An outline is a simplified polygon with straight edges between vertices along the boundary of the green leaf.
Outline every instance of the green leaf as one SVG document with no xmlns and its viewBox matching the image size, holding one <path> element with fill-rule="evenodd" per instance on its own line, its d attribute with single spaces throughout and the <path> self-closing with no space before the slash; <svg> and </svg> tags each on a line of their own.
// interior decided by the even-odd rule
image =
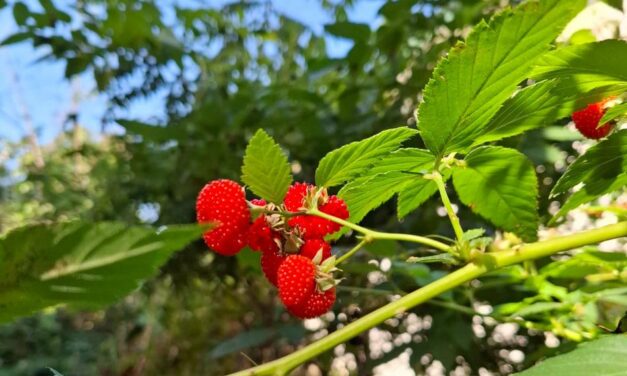
<svg viewBox="0 0 627 376">
<path fill-rule="evenodd" d="M 32 32 L 19 32 L 14 34 L 13 34 L 4 39 L 1 43 L 0 41 L 0 46 L 4 46 L 13 44 L 21 42 L 30 38 L 34 36 Z"/>
<path fill-rule="evenodd" d="M 614 178 L 601 180 L 591 181 L 589 182 L 579 190 L 569 197 L 560 209 L 548 223 L 548 225 L 553 225 L 562 217 L 572 210 L 599 197 L 608 193 L 624 189 L 627 185 L 627 172 L 619 175 Z"/>
<path fill-rule="evenodd" d="M 458 260 L 454 256 L 449 253 L 436 254 L 438 255 L 417 257 L 415 256 L 409 257 L 405 262 L 412 263 L 442 263 L 452 265 L 458 264 Z"/>
<path fill-rule="evenodd" d="M 416 209 L 436 193 L 438 189 L 436 183 L 432 180 L 417 177 L 402 187 L 398 194 L 397 211 L 397 215 L 399 220 L 405 217 Z M 442 175 L 444 183 L 452 176 L 450 170 L 446 170 Z"/>
<path fill-rule="evenodd" d="M 623 116 L 627 116 L 627 102 L 618 104 L 608 109 L 599 122 L 599 126 L 601 126 L 608 122 Z"/>
<path fill-rule="evenodd" d="M 623 335 L 609 335 L 590 342 L 581 344 L 573 351 L 550 358 L 525 371 L 515 374 L 518 376 L 578 376 L 601 375 L 623 375 L 625 372 L 625 359 L 627 359 L 627 336 Z"/>
<path fill-rule="evenodd" d="M 611 135 L 606 139 L 599 142 L 590 148 L 571 165 L 557 182 L 550 195 L 555 196 L 563 193 L 580 183 L 587 184 L 600 181 L 612 181 L 619 175 L 627 171 L 627 130 L 621 130 Z"/>
<path fill-rule="evenodd" d="M 481 228 L 477 228 L 475 229 L 471 229 L 467 230 L 463 233 L 462 238 L 465 241 L 469 241 L 480 237 L 485 234 L 485 229 Z"/>
<path fill-rule="evenodd" d="M 535 240 L 538 223 L 537 204 L 537 197 L 538 193 L 537 180 L 533 166 L 527 158 L 516 150 L 500 147 L 479 147 L 465 157 L 466 167 L 455 167 L 453 171 L 453 182 L 460 199 L 463 203 L 479 214 L 505 230 L 516 233 L 527 241 Z"/>
<path fill-rule="evenodd" d="M 246 149 L 242 169 L 242 181 L 247 184 L 253 193 L 269 201 L 277 204 L 281 203 L 292 181 L 291 170 L 286 156 L 276 142 L 263 130 L 259 129 L 251 139 Z"/>
<path fill-rule="evenodd" d="M 616 40 L 606 40 L 600 42 L 569 46 L 561 48 L 546 54 L 540 59 L 530 75 L 537 80 L 559 78 L 562 83 L 561 88 L 562 93 L 587 92 L 600 86 L 627 85 L 627 69 L 624 63 L 627 59 L 627 42 Z"/>
<path fill-rule="evenodd" d="M 95 309 L 114 302 L 140 286 L 142 281 L 154 275 L 162 264 L 166 262 L 170 255 L 201 235 L 204 229 L 197 226 L 173 226 L 157 231 L 149 227 L 134 227 L 119 223 L 66 223 L 54 225 L 38 225 L 19 228 L 0 238 L 0 323 L 47 308 L 62 305 L 74 308 Z"/>
<path fill-rule="evenodd" d="M 27 19 L 30 15 L 30 12 L 28 8 L 24 3 L 20 2 L 16 2 L 13 7 L 13 16 L 16 23 L 21 26 L 25 24 Z"/>
<path fill-rule="evenodd" d="M 540 274 L 551 278 L 564 279 L 582 279 L 589 275 L 603 273 L 621 272 L 623 268 L 627 267 L 627 255 L 620 253 L 613 253 L 594 251 L 587 251 L 578 254 L 568 259 L 559 261 L 555 261 L 545 266 L 540 270 Z"/>
<path fill-rule="evenodd" d="M 349 221 L 356 223 L 360 222 L 367 214 L 389 200 L 409 182 L 416 179 L 423 179 L 419 176 L 400 171 L 391 171 L 385 173 L 359 178 L 352 181 L 344 186 L 337 195 L 346 201 L 350 215 Z"/>
<path fill-rule="evenodd" d="M 364 174 L 370 176 L 391 171 L 398 171 L 418 173 L 419 172 L 426 172 L 432 169 L 435 161 L 435 156 L 430 152 L 426 150 L 414 148 L 401 148 L 391 153 L 374 163 L 372 167 Z"/>
<path fill-rule="evenodd" d="M 504 101 L 510 97 L 518 85 L 528 74 L 535 61 L 549 49 L 550 44 L 559 34 L 568 21 L 585 5 L 585 1 L 569 1 L 550 0 L 541 2 L 529 1 L 519 6 L 514 10 L 506 10 L 497 15 L 488 23 L 483 22 L 478 24 L 469 35 L 465 43 L 460 43 L 451 50 L 447 58 L 440 61 L 424 91 L 424 102 L 419 106 L 418 117 L 419 129 L 427 147 L 437 155 L 441 156 L 453 151 L 462 151 L 471 145 Z"/>
<path fill-rule="evenodd" d="M 590 104 L 611 96 L 620 94 L 626 90 L 626 86 L 598 86 L 590 84 L 586 89 L 594 88 L 590 91 L 568 91 L 573 89 L 570 81 L 551 79 L 526 87 L 507 100 L 485 128 L 485 132 L 474 141 L 473 146 L 523 133 L 529 130 L 550 125 L 559 119 L 571 116 L 573 112 Z"/>
<path fill-rule="evenodd" d="M 416 130 L 406 127 L 401 127 L 383 131 L 362 141 L 354 142 L 343 146 L 327 154 L 320 162 L 316 171 L 315 181 L 317 186 L 322 186 L 329 187 L 341 184 L 363 173 L 378 160 L 389 153 L 397 149 L 401 143 L 417 133 Z"/>
<path fill-rule="evenodd" d="M 134 120 L 120 119 L 116 119 L 117 123 L 126 129 L 127 134 L 137 135 L 142 137 L 143 140 L 160 143 L 175 140 L 179 140 L 184 138 L 184 134 L 181 130 L 181 128 L 170 126 L 165 126 L 153 125 Z"/>
<path fill-rule="evenodd" d="M 325 30 L 329 33 L 335 36 L 350 39 L 357 42 L 367 42 L 370 35 L 370 29 L 368 24 L 357 23 L 347 22 L 335 22 L 337 23 L 325 25 Z"/>
</svg>

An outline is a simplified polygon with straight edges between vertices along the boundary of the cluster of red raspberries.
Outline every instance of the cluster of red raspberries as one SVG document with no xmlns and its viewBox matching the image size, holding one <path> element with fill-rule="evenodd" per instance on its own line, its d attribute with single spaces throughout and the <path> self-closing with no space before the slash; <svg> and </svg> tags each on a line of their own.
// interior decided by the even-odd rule
<svg viewBox="0 0 627 376">
<path fill-rule="evenodd" d="M 196 205 L 198 223 L 214 223 L 218 226 L 204 234 L 205 243 L 216 252 L 228 256 L 236 254 L 246 246 L 255 251 L 262 252 L 261 267 L 267 279 L 278 288 L 280 299 L 290 313 L 299 318 L 311 318 L 319 316 L 328 311 L 335 302 L 335 281 L 330 273 L 333 269 L 334 261 L 331 257 L 331 246 L 323 237 L 338 231 L 341 226 L 329 220 L 316 216 L 301 214 L 308 209 L 315 207 L 322 212 L 341 219 L 347 219 L 349 215 L 346 203 L 335 195 L 328 196 L 327 192 L 307 183 L 295 183 L 289 189 L 282 204 L 278 205 L 257 199 L 247 202 L 243 188 L 234 181 L 222 179 L 210 182 L 200 191 Z M 260 213 L 255 219 L 250 213 Z"/>
</svg>

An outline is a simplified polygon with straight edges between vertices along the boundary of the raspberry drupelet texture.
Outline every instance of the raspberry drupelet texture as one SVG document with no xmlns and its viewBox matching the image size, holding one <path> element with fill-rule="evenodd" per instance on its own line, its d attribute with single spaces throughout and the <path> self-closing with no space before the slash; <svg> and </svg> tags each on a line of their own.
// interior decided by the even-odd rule
<svg viewBox="0 0 627 376">
<path fill-rule="evenodd" d="M 273 230 L 268 223 L 266 215 L 260 215 L 251 225 L 248 232 L 248 244 L 250 248 L 256 251 L 267 252 L 276 252 L 280 249 L 278 243 L 281 238 L 281 234 Z"/>
<path fill-rule="evenodd" d="M 287 257 L 281 254 L 277 251 L 263 252 L 261 258 L 261 267 L 264 274 L 270 283 L 277 287 L 277 272 L 279 268 L 282 263 Z"/>
<path fill-rule="evenodd" d="M 290 255 L 280 265 L 277 272 L 277 284 L 279 292 L 279 296 L 284 305 L 287 307 L 297 306 L 307 300 L 313 293 L 316 287 L 316 267 L 310 258 L 299 255 Z"/>
<path fill-rule="evenodd" d="M 612 123 L 607 123 L 598 128 L 599 122 L 605 113 L 604 104 L 608 101 L 606 100 L 600 102 L 594 103 L 581 110 L 574 112 L 572 118 L 575 125 L 581 134 L 590 139 L 599 139 L 608 135 L 612 128 Z"/>
<path fill-rule="evenodd" d="M 289 225 L 298 229 L 304 239 L 314 239 L 323 237 L 339 230 L 341 226 L 328 220 L 316 216 L 304 215 L 291 217 L 288 221 Z M 303 209 L 307 209 L 307 198 L 308 194 L 312 194 L 316 186 L 304 183 L 295 183 L 289 189 L 284 200 L 284 204 L 287 210 L 291 212 L 296 212 Z M 330 196 L 326 201 L 320 205 L 318 209 L 323 212 L 337 217 L 342 219 L 346 219 L 350 216 L 345 202 L 337 196 Z"/>
<path fill-rule="evenodd" d="M 213 181 L 203 187 L 198 196 L 196 204 L 197 219 L 199 223 L 214 223 L 218 226 L 202 235 L 208 247 L 223 255 L 230 256 L 239 252 L 247 243 L 247 235 L 250 222 L 250 214 L 243 189 L 238 183 L 225 179 Z"/>
<path fill-rule="evenodd" d="M 295 316 L 302 319 L 308 319 L 320 316 L 329 311 L 335 302 L 336 298 L 336 294 L 335 287 L 334 287 L 324 292 L 315 291 L 303 303 L 293 306 L 287 307 L 288 311 Z"/>
<path fill-rule="evenodd" d="M 319 251 L 322 251 L 322 259 L 321 261 L 325 260 L 331 256 L 331 248 L 330 244 L 325 241 L 321 239 L 307 239 L 301 247 L 300 250 L 300 255 L 304 256 L 313 260 Z"/>
</svg>

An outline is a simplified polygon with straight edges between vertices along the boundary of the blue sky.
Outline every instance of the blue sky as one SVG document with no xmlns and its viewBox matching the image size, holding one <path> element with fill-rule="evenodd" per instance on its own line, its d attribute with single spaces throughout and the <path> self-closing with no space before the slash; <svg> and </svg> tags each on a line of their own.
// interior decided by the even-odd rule
<svg viewBox="0 0 627 376">
<path fill-rule="evenodd" d="M 34 62 L 46 52 L 32 48 L 28 42 L 0 48 L 0 69 L 3 78 L 0 82 L 0 139 L 18 140 L 25 132 L 24 111 L 32 118 L 32 123 L 43 143 L 48 142 L 62 129 L 64 120 L 68 112 L 77 111 L 80 124 L 96 132 L 100 131 L 100 120 L 107 107 L 105 98 L 94 93 L 94 83 L 89 74 L 82 75 L 71 82 L 64 79 L 65 63 L 52 61 Z M 317 33 L 323 33 L 325 23 L 330 22 L 330 16 L 321 8 L 319 0 L 274 0 L 275 7 L 285 14 L 308 25 Z M 378 10 L 384 2 L 380 0 L 359 1 L 349 12 L 349 18 L 356 22 L 375 23 Z M 127 118 L 147 119 L 162 107 L 158 96 L 134 103 L 128 110 Z M 0 11 L 0 41 L 14 33 L 17 29 L 12 17 L 11 9 L 8 7 Z M 343 55 L 350 46 L 346 41 L 329 37 L 328 48 L 331 55 Z M 221 0 L 208 1 L 209 6 L 219 6 L 227 1 Z M 74 105 L 72 99 L 75 95 L 79 98 Z M 109 131 L 120 131 L 112 128 Z M 55 4 L 63 3 L 56 0 Z M 191 0 L 177 2 L 185 3 Z"/>
</svg>

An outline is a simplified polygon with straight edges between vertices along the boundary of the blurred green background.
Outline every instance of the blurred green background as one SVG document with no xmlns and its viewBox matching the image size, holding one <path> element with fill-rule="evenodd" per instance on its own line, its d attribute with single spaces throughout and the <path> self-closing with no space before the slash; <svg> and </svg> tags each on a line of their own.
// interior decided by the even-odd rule
<svg viewBox="0 0 627 376">
<path fill-rule="evenodd" d="M 268 131 L 288 152 L 296 180 L 311 181 L 318 160 L 328 151 L 395 125 L 414 124 L 413 112 L 436 61 L 479 20 L 508 5 L 508 1 L 333 0 L 224 2 L 135 0 L 25 1 L 0 0 L 0 36 L 5 62 L 0 119 L 0 234 L 24 224 L 70 220 L 97 221 L 108 220 L 159 225 L 195 222 L 195 196 L 204 183 L 217 177 L 238 180 L 245 142 L 260 127 Z M 0 326 L 0 375 L 44 375 L 51 366 L 65 375 L 220 375 L 277 358 L 389 301 L 390 297 L 415 289 L 448 272 L 447 267 L 402 262 L 416 251 L 393 243 L 375 243 L 346 268 L 348 279 L 340 290 L 335 310 L 323 319 L 303 323 L 288 316 L 276 301 L 275 293 L 260 273 L 255 253 L 246 252 L 235 258 L 215 257 L 199 241 L 176 255 L 155 279 L 109 309 L 97 312 L 71 312 L 61 309 Z M 493 374 L 509 374 L 556 350 L 559 339 L 543 334 L 542 326 L 529 330 L 510 323 L 503 327 L 474 311 L 536 294 L 541 287 L 522 284 L 525 269 L 513 267 L 485 288 L 463 287 L 401 319 L 390 320 L 376 332 L 365 333 L 297 370 L 297 374 L 368 375 L 390 372 L 375 367 L 397 357 L 409 365 L 408 372 L 478 374 L 480 369 Z M 502 142 L 523 151 L 536 163 L 541 187 L 540 215 L 548 218 L 548 190 L 578 145 L 579 135 L 563 127 L 563 122 Z M 398 224 L 392 202 L 367 217 L 365 226 L 416 233 L 452 235 L 447 221 L 433 199 Z M 460 207 L 465 228 L 487 225 L 471 213 Z M 350 246 L 351 239 L 340 239 L 335 250 Z M 603 310 L 613 320 L 616 312 Z M 619 13 L 620 2 L 611 3 Z M 502 330 L 515 331 L 503 337 Z"/>
</svg>

